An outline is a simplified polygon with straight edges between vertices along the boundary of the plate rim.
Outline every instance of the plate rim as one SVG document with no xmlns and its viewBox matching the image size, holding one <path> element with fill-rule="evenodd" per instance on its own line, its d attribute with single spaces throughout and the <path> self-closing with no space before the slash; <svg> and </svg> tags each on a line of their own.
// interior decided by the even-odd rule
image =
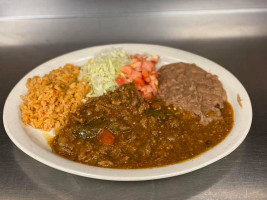
<svg viewBox="0 0 267 200">
<path fill-rule="evenodd" d="M 97 179 L 119 181 L 138 181 L 160 179 L 185 174 L 196 170 L 202 168 L 215 162 L 230 154 L 232 152 L 242 143 L 248 134 L 251 126 L 253 114 L 252 109 L 251 101 L 248 94 L 246 90 L 242 84 L 233 74 L 223 67 L 212 61 L 199 55 L 175 48 L 166 46 L 150 44 L 138 43 L 117 43 L 115 44 L 111 44 L 94 46 L 81 49 L 69 52 L 51 59 L 35 67 L 23 76 L 16 84 L 12 89 L 8 95 L 4 105 L 3 114 L 3 123 L 7 134 L 11 140 L 18 148 L 31 157 L 36 160 L 46 165 L 59 170 L 73 174 Z M 8 103 L 15 89 L 28 75 L 32 73 L 40 67 L 49 63 L 65 57 L 69 55 L 79 53 L 86 50 L 91 49 L 104 48 L 120 46 L 134 46 L 132 45 L 139 46 L 156 47 L 161 48 L 168 49 L 189 55 L 189 56 L 193 56 L 199 59 L 205 60 L 211 64 L 215 65 L 220 68 L 221 68 L 231 76 L 241 87 L 243 91 L 246 96 L 247 103 L 249 107 L 248 109 L 249 115 L 247 118 L 247 122 L 245 132 L 232 147 L 228 148 L 228 150 L 212 159 L 210 159 L 204 163 L 200 165 L 194 166 L 187 170 L 169 173 L 155 175 L 139 176 L 111 176 L 95 174 L 91 174 L 67 168 L 63 166 L 58 165 L 44 158 L 39 157 L 21 144 L 11 132 L 8 125 L 6 116 Z M 138 169 L 115 169 L 95 167 L 89 166 L 92 168 L 102 169 L 116 171 L 126 171 L 128 172 L 133 171 L 137 171 L 158 169 L 167 168 L 168 166 L 172 166 L 182 164 L 177 162 L 177 164 L 169 165 L 161 167 L 154 168 Z M 192 159 L 185 161 L 186 162 L 202 156 L 203 156 L 203 153 Z M 87 165 L 76 163 L 80 165 L 87 166 Z M 56 156 L 61 159 L 65 159 L 55 155 Z M 220 144 L 219 142 L 214 148 Z M 53 68 L 59 67 L 58 65 Z M 67 160 L 69 162 L 75 162 Z M 211 150 L 205 151 L 207 152 Z"/>
</svg>

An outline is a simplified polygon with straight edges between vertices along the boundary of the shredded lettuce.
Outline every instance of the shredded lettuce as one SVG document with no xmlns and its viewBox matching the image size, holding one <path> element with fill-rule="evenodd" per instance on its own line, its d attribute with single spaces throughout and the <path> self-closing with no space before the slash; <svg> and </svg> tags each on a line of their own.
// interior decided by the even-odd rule
<svg viewBox="0 0 267 200">
<path fill-rule="evenodd" d="M 130 58 L 129 54 L 125 51 L 119 48 L 113 48 L 107 49 L 102 51 L 95 55 L 93 59 L 91 60 L 81 68 L 80 74 L 79 78 L 87 82 L 91 86 L 91 91 L 87 95 L 87 97 L 95 97 L 100 96 L 109 91 L 114 91 L 118 86 L 116 82 L 115 83 L 115 78 L 118 77 L 120 68 L 125 65 L 130 64 Z"/>
</svg>

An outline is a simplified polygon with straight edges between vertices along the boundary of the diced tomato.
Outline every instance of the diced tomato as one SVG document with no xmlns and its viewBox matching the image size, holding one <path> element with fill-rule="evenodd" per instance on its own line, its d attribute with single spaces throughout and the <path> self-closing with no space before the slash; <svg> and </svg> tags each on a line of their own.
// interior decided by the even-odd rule
<svg viewBox="0 0 267 200">
<path fill-rule="evenodd" d="M 142 70 L 141 65 L 142 67 L 142 63 L 143 62 L 140 61 L 136 62 L 131 65 L 132 67 L 133 68 L 138 71 L 141 71 Z"/>
<path fill-rule="evenodd" d="M 139 78 L 138 78 L 134 80 L 136 82 L 134 83 L 141 86 L 145 86 L 146 85 L 143 79 Z"/>
<path fill-rule="evenodd" d="M 150 75 L 151 82 L 152 81 L 157 80 L 156 76 L 154 75 Z"/>
<path fill-rule="evenodd" d="M 105 129 L 101 131 L 98 135 L 98 139 L 104 143 L 104 144 L 109 145 L 113 145 L 115 141 L 115 136 L 109 131 Z"/>
<path fill-rule="evenodd" d="M 140 54 L 136 54 L 132 57 L 138 59 L 139 61 L 143 61 L 143 58 Z"/>
<path fill-rule="evenodd" d="M 138 62 L 140 61 L 136 58 L 132 57 L 131 59 L 133 64 L 136 64 L 134 63 Z"/>
<path fill-rule="evenodd" d="M 156 71 L 154 71 L 150 73 L 152 74 L 150 75 L 155 75 L 157 78 L 158 74 Z"/>
<path fill-rule="evenodd" d="M 147 83 L 151 82 L 151 80 L 150 76 L 149 76 L 145 78 L 145 80 Z"/>
<path fill-rule="evenodd" d="M 159 56 L 148 56 L 142 57 L 141 55 L 138 54 L 131 56 L 132 64 L 130 65 L 123 66 L 120 71 L 124 76 L 126 78 L 122 78 L 120 75 L 116 80 L 119 86 L 125 83 L 135 82 L 136 89 L 140 92 L 143 97 L 148 98 L 152 98 L 152 96 L 157 94 L 158 86 L 157 73 L 155 70 L 155 65 L 158 61 L 159 60 Z"/>
<path fill-rule="evenodd" d="M 141 72 L 135 71 L 133 71 L 131 75 L 128 77 L 132 77 L 133 80 L 135 80 L 139 78 L 142 78 L 142 76 Z"/>
<path fill-rule="evenodd" d="M 151 86 L 153 90 L 152 92 L 154 96 L 155 95 L 157 94 L 158 86 L 158 80 L 157 80 L 153 82 L 151 82 Z"/>
<path fill-rule="evenodd" d="M 142 76 L 145 78 L 149 77 L 149 73 L 145 70 L 142 71 Z"/>
<path fill-rule="evenodd" d="M 151 61 L 155 63 L 157 63 L 159 60 L 159 56 L 157 55 L 153 55 L 150 60 Z"/>
<path fill-rule="evenodd" d="M 118 76 L 115 80 L 118 85 L 121 86 L 123 84 L 127 83 L 127 81 L 123 78 L 120 76 Z"/>
<path fill-rule="evenodd" d="M 130 75 L 132 73 L 132 69 L 131 66 L 127 65 L 123 66 L 120 70 L 121 72 L 127 75 Z"/>
<path fill-rule="evenodd" d="M 144 61 L 142 64 L 142 70 L 146 70 L 147 72 L 151 72 L 155 70 L 155 68 L 154 63 L 153 63 L 149 61 Z"/>
</svg>

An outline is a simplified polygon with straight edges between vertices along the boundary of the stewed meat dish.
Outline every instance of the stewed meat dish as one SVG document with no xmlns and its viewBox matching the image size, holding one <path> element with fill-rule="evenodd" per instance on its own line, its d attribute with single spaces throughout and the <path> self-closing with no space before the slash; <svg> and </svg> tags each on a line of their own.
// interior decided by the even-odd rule
<svg viewBox="0 0 267 200">
<path fill-rule="evenodd" d="M 162 166 L 179 162 L 192 158 L 209 149 L 220 142 L 227 136 L 233 125 L 233 110 L 230 104 L 226 100 L 221 111 L 222 118 L 214 120 L 207 125 L 200 124 L 199 117 L 188 111 L 182 110 L 171 105 L 167 106 L 164 101 L 158 98 L 147 99 L 143 98 L 137 90 L 134 83 L 121 85 L 115 92 L 109 92 L 99 97 L 91 98 L 75 113 L 71 114 L 68 124 L 60 131 L 53 141 L 52 148 L 54 152 L 64 157 L 74 161 L 96 166 L 114 168 L 127 168 L 125 169 L 155 167 Z"/>
</svg>

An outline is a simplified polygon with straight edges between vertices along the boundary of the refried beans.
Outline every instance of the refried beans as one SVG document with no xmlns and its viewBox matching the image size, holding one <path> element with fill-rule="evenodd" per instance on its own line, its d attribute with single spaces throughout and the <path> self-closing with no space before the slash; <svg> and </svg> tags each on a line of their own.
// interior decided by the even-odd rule
<svg viewBox="0 0 267 200">
<path fill-rule="evenodd" d="M 182 109 L 187 110 L 191 112 L 200 117 L 200 123 L 205 125 L 216 119 L 221 119 L 221 111 L 227 98 L 226 93 L 222 85 L 217 76 L 207 72 L 194 64 L 180 62 L 178 63 L 174 63 L 162 66 L 159 71 L 159 78 L 158 76 L 159 84 L 158 97 L 159 97 L 166 101 L 167 104 L 172 104 Z"/>
</svg>

